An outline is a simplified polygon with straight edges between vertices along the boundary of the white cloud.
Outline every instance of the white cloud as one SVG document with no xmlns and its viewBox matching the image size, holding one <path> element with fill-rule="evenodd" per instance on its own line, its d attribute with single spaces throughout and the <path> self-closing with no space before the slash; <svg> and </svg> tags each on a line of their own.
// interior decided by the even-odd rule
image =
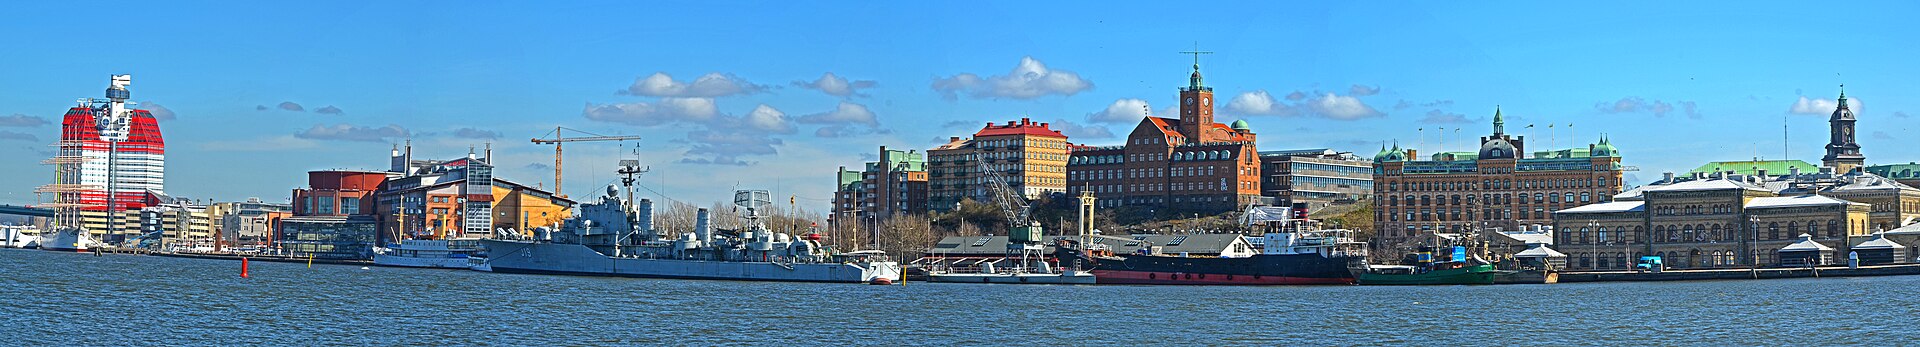
<svg viewBox="0 0 1920 347">
<path fill-rule="evenodd" d="M 805 115 L 800 117 L 796 120 L 801 123 L 816 124 L 859 124 L 874 127 L 879 125 L 876 116 L 865 105 L 841 101 L 834 111 Z"/>
<path fill-rule="evenodd" d="M 679 163 L 744 166 L 753 164 L 742 159 L 743 156 L 764 155 L 773 155 L 778 153 L 775 147 L 784 144 L 783 140 L 747 129 L 722 127 L 717 129 L 712 128 L 688 132 L 686 140 L 691 146 Z"/>
<path fill-rule="evenodd" d="M 36 127 L 51 124 L 51 122 L 45 118 L 16 113 L 10 116 L 0 116 L 0 127 Z"/>
<path fill-rule="evenodd" d="M 462 138 L 477 139 L 496 139 L 500 137 L 499 133 L 495 131 L 486 130 L 468 127 L 457 129 L 452 133 L 453 136 Z"/>
<path fill-rule="evenodd" d="M 1369 96 L 1379 94 L 1382 88 L 1378 86 L 1368 86 L 1357 84 L 1350 86 L 1349 94 L 1353 96 Z"/>
<path fill-rule="evenodd" d="M 1400 110 L 1415 107 L 1430 107 L 1449 106 L 1453 104 L 1453 100 L 1437 100 L 1429 102 L 1420 102 L 1418 103 L 1403 99 L 1400 99 L 1393 107 L 1394 110 Z"/>
<path fill-rule="evenodd" d="M 944 99 L 954 100 L 962 93 L 977 99 L 999 98 L 1030 99 L 1051 95 L 1070 96 L 1094 87 L 1092 83 L 1073 72 L 1065 70 L 1050 69 L 1043 63 L 1031 57 L 1023 57 L 1019 64 L 1007 74 L 983 78 L 971 73 L 964 73 L 945 78 L 938 78 L 931 85 L 932 89 L 943 94 Z"/>
<path fill-rule="evenodd" d="M 1049 124 L 1049 128 L 1059 131 L 1071 139 L 1107 139 L 1116 137 L 1114 133 L 1107 127 L 1095 124 L 1084 125 L 1078 124 L 1062 119 L 1057 119 Z"/>
<path fill-rule="evenodd" d="M 1121 124 L 1134 123 L 1147 116 L 1149 105 L 1144 99 L 1117 99 L 1102 111 L 1087 114 L 1087 121 L 1093 123 L 1100 123 Z"/>
<path fill-rule="evenodd" d="M 385 142 L 389 140 L 408 137 L 411 133 L 406 129 L 397 125 L 389 125 L 382 127 L 372 127 L 343 124 L 333 126 L 317 125 L 307 130 L 294 134 L 297 138 L 316 140 L 334 140 L 372 142 Z"/>
<path fill-rule="evenodd" d="M 691 82 L 676 81 L 669 75 L 663 72 L 657 72 L 646 77 L 637 78 L 634 83 L 619 93 L 630 95 L 663 97 L 708 98 L 764 92 L 768 87 L 751 83 L 729 74 L 711 73 L 698 77 Z"/>
<path fill-rule="evenodd" d="M 1831 115 L 1837 108 L 1837 101 L 1830 99 L 1810 99 L 1804 96 L 1800 96 L 1790 107 L 1788 112 L 1793 114 L 1812 115 Z M 1851 110 L 1857 113 L 1861 111 L 1862 101 L 1857 98 L 1848 98 L 1848 105 Z"/>
<path fill-rule="evenodd" d="M 765 104 L 761 104 L 746 115 L 743 121 L 745 125 L 752 129 L 771 133 L 782 134 L 794 134 L 797 130 L 795 126 L 784 113 Z"/>
<path fill-rule="evenodd" d="M 866 96 L 858 92 L 859 89 L 870 88 L 878 84 L 874 81 L 866 80 L 850 81 L 831 72 L 827 72 L 817 80 L 811 82 L 793 81 L 793 85 L 808 89 L 812 89 L 820 91 L 826 94 L 840 97 L 861 96 Z"/>
<path fill-rule="evenodd" d="M 1385 114 L 1368 105 L 1357 97 L 1339 95 L 1329 92 L 1323 93 L 1316 97 L 1310 97 L 1305 92 L 1296 91 L 1286 96 L 1290 100 L 1296 100 L 1300 103 L 1290 105 L 1276 100 L 1265 90 L 1257 90 L 1236 95 L 1227 106 L 1229 112 L 1247 115 L 1296 116 L 1315 116 L 1340 120 L 1350 120 L 1385 116 Z"/>
<path fill-rule="evenodd" d="M 678 122 L 695 123 L 709 122 L 719 116 L 714 100 L 710 98 L 662 98 L 653 103 L 640 102 L 607 104 L 603 105 L 587 104 L 583 112 L 587 119 L 600 121 L 631 124 L 641 126 L 654 126 Z"/>
<path fill-rule="evenodd" d="M 1428 112 L 1419 122 L 1441 124 L 1452 124 L 1473 123 L 1478 120 L 1467 118 L 1464 114 L 1447 112 L 1436 109 Z"/>
<path fill-rule="evenodd" d="M 138 102 L 138 108 L 147 110 L 156 120 L 165 121 L 176 119 L 177 114 L 168 108 L 158 103 L 148 101 Z"/>
<path fill-rule="evenodd" d="M 1351 96 L 1341 96 L 1330 93 L 1325 93 L 1321 97 L 1307 101 L 1306 105 L 1317 115 L 1335 119 L 1347 120 L 1386 116 L 1355 97 Z"/>
<path fill-rule="evenodd" d="M 0 131 L 0 140 L 17 140 L 29 142 L 40 142 L 37 136 L 29 133 L 9 131 Z"/>
<path fill-rule="evenodd" d="M 1289 116 L 1298 115 L 1299 111 L 1288 105 L 1278 102 L 1266 90 L 1256 90 L 1237 95 L 1229 101 L 1227 108 L 1229 112 L 1247 115 L 1272 115 Z M 1299 95 L 1304 99 L 1304 93 L 1296 91 L 1293 95 Z M 1298 100 L 1289 95 L 1289 100 Z"/>
<path fill-rule="evenodd" d="M 1657 117 L 1662 117 L 1676 110 L 1676 105 L 1690 118 L 1698 119 L 1702 117 L 1697 111 L 1697 104 L 1693 101 L 1678 101 L 1670 102 L 1659 100 L 1648 101 L 1640 97 L 1630 96 L 1611 102 L 1602 102 L 1595 105 L 1597 111 L 1610 114 L 1646 112 L 1651 113 Z"/>
</svg>

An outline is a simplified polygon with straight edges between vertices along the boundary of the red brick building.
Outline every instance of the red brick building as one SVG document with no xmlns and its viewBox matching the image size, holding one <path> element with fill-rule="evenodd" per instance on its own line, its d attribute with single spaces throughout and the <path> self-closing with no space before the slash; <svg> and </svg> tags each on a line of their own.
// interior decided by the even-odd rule
<svg viewBox="0 0 1920 347">
<path fill-rule="evenodd" d="M 1082 189 L 1091 191 L 1099 198 L 1098 207 L 1107 208 L 1126 206 L 1142 207 L 1157 213 L 1188 213 L 1215 214 L 1234 210 L 1260 199 L 1260 159 L 1255 144 L 1256 136 L 1244 121 L 1236 121 L 1231 126 L 1214 122 L 1214 96 L 1211 88 L 1204 85 L 1196 63 L 1188 85 L 1179 91 L 1180 118 L 1145 117 L 1129 134 L 1124 145 L 1100 147 L 1075 146 L 1068 164 L 1068 195 L 1077 195 Z"/>
</svg>

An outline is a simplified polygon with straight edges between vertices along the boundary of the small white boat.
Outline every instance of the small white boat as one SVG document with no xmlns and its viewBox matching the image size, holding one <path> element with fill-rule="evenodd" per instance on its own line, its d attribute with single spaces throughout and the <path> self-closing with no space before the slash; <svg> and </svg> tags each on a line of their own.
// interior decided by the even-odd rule
<svg viewBox="0 0 1920 347">
<path fill-rule="evenodd" d="M 475 271 L 488 272 L 492 272 L 492 269 L 485 256 L 473 256 L 468 258 L 468 268 Z"/>
<path fill-rule="evenodd" d="M 470 258 L 474 257 L 481 251 L 478 247 L 478 239 L 454 239 L 452 240 L 402 240 L 400 244 L 383 247 L 374 247 L 374 264 L 384 266 L 430 268 L 467 269 L 471 267 Z"/>
<path fill-rule="evenodd" d="M 41 234 L 38 243 L 39 249 L 52 251 L 75 252 L 85 252 L 103 245 L 93 239 L 87 232 L 81 229 L 73 227 L 62 227 L 51 232 Z"/>
<path fill-rule="evenodd" d="M 0 247 L 17 248 L 33 248 L 37 247 L 40 236 L 39 230 L 28 226 L 0 226 Z"/>
</svg>

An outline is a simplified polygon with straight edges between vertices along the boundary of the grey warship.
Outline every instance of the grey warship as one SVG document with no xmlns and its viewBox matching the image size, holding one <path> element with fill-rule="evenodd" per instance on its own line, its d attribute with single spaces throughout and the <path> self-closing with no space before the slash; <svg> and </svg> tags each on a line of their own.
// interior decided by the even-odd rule
<svg viewBox="0 0 1920 347">
<path fill-rule="evenodd" d="M 721 280 L 868 283 L 889 283 L 901 280 L 901 267 L 880 251 L 834 252 L 821 246 L 818 234 L 792 235 L 771 231 L 758 221 L 760 211 L 771 204 L 767 190 L 742 190 L 735 193 L 735 205 L 742 209 L 744 222 L 739 230 L 715 230 L 708 209 L 698 209 L 695 229 L 676 238 L 668 238 L 653 228 L 652 200 L 641 199 L 634 205 L 631 196 L 631 179 L 625 179 L 629 196 L 623 199 L 613 185 L 596 201 L 580 204 L 575 217 L 564 222 L 558 230 L 536 229 L 532 240 L 482 240 L 487 257 L 474 267 L 491 272 Z M 637 161 L 623 160 L 621 174 L 636 174 Z"/>
</svg>

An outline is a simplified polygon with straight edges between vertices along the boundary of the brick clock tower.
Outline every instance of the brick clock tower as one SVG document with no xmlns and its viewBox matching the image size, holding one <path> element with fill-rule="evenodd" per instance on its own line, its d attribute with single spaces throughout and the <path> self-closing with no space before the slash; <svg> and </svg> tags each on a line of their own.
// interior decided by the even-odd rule
<svg viewBox="0 0 1920 347">
<path fill-rule="evenodd" d="M 1214 97 L 1211 88 L 1203 85 L 1198 63 L 1199 55 L 1213 53 L 1205 51 L 1195 51 L 1182 52 L 1182 53 L 1193 54 L 1195 58 L 1189 86 L 1180 89 L 1180 132 L 1192 141 L 1201 142 L 1208 142 L 1208 137 L 1202 132 L 1210 129 L 1214 123 L 1214 108 L 1212 102 Z"/>
<path fill-rule="evenodd" d="M 1830 117 L 1830 141 L 1826 148 L 1826 154 L 1823 158 L 1823 165 L 1834 169 L 1836 173 L 1847 173 L 1864 165 L 1864 157 L 1860 152 L 1860 147 L 1856 140 L 1855 126 L 1856 116 L 1849 108 L 1847 99 L 1844 92 L 1844 85 L 1842 85 L 1837 107 Z"/>
</svg>

